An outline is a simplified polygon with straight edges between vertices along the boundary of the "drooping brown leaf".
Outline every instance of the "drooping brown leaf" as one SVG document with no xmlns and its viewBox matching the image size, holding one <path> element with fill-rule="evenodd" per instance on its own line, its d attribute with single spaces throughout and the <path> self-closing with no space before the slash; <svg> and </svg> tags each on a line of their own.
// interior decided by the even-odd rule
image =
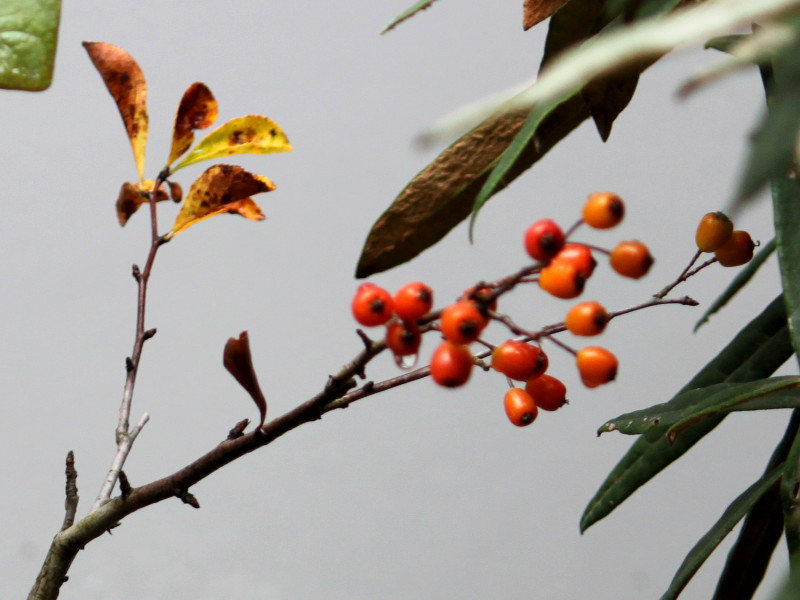
<svg viewBox="0 0 800 600">
<path fill-rule="evenodd" d="M 143 203 L 148 202 L 149 194 L 154 189 L 155 181 L 149 179 L 144 181 L 140 184 L 127 182 L 122 185 L 116 203 L 116 209 L 120 225 L 124 226 L 132 214 L 136 212 Z M 158 188 L 155 198 L 157 202 L 170 199 L 163 185 Z"/>
<path fill-rule="evenodd" d="M 260 414 L 259 428 L 264 424 L 267 411 L 267 403 L 259 385 L 255 371 L 253 367 L 247 331 L 243 331 L 238 338 L 229 338 L 224 348 L 223 363 L 225 367 L 248 393 L 256 404 Z"/>
<path fill-rule="evenodd" d="M 144 75 L 136 61 L 123 49 L 105 42 L 82 42 L 85 48 L 115 101 L 122 117 L 132 148 L 140 181 L 143 180 L 146 142 L 148 131 L 148 116 L 146 104 L 146 83 Z"/>
<path fill-rule="evenodd" d="M 274 190 L 276 186 L 266 177 L 251 173 L 236 165 L 214 165 L 205 171 L 192 185 L 170 232 L 165 236 L 167 240 L 197 222 L 219 214 L 234 212 L 252 220 L 261 220 L 265 218 L 261 210 L 250 197 L 255 194 Z"/>
<path fill-rule="evenodd" d="M 200 82 L 194 82 L 185 92 L 179 105 L 176 115 L 173 132 L 172 144 L 167 164 L 170 165 L 188 150 L 194 139 L 194 130 L 207 128 L 215 122 L 218 114 L 218 105 L 213 95 L 206 85 Z"/>
<path fill-rule="evenodd" d="M 524 0 L 523 11 L 523 26 L 524 30 L 528 30 L 540 22 L 548 18 L 560 8 L 568 0 Z"/>
</svg>

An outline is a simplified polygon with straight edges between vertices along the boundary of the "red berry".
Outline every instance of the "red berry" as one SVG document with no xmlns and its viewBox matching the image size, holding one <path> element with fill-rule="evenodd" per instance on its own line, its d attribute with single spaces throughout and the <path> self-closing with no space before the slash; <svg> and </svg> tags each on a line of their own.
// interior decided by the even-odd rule
<svg viewBox="0 0 800 600">
<path fill-rule="evenodd" d="M 606 229 L 614 227 L 621 222 L 624 216 L 624 204 L 621 198 L 616 194 L 609 192 L 601 192 L 590 195 L 583 209 L 582 216 L 585 223 L 594 228 L 599 229 Z"/>
<path fill-rule="evenodd" d="M 570 299 L 579 296 L 583 290 L 586 278 L 572 262 L 564 261 L 554 261 L 541 269 L 539 276 L 539 284 L 541 288 L 554 296 L 564 299 Z"/>
<path fill-rule="evenodd" d="M 537 406 L 532 397 L 524 389 L 514 387 L 510 389 L 505 395 L 504 400 L 505 411 L 510 421 L 515 425 L 521 427 L 529 425 L 536 419 L 538 412 Z"/>
<path fill-rule="evenodd" d="M 563 249 L 557 254 L 553 261 L 563 261 L 573 263 L 581 274 L 587 279 L 591 276 L 597 263 L 592 254 L 591 250 L 586 245 L 574 243 L 570 243 L 565 245 Z"/>
<path fill-rule="evenodd" d="M 386 323 L 391 318 L 393 311 L 393 303 L 391 295 L 385 290 L 371 283 L 363 283 L 357 290 L 351 305 L 353 315 L 360 324 L 368 327 L 381 325 Z"/>
<path fill-rule="evenodd" d="M 400 319 L 411 322 L 415 322 L 426 314 L 431 310 L 433 303 L 433 292 L 430 287 L 421 282 L 411 282 L 401 287 L 394 296 L 394 312 Z"/>
<path fill-rule="evenodd" d="M 492 367 L 499 372 L 514 380 L 523 381 L 539 376 L 546 371 L 549 363 L 547 356 L 539 347 L 519 340 L 508 340 L 495 348 L 492 353 Z"/>
<path fill-rule="evenodd" d="M 603 306 L 597 302 L 581 302 L 572 307 L 568 312 L 565 319 L 565 324 L 568 330 L 575 335 L 584 336 L 592 336 L 600 334 L 605 328 L 609 320 L 609 315 Z"/>
<path fill-rule="evenodd" d="M 576 359 L 576 364 L 582 381 L 587 387 L 592 388 L 596 387 L 614 380 L 616 376 L 618 367 L 618 362 L 614 354 L 601 347 L 590 346 L 582 349 L 577 352 Z"/>
<path fill-rule="evenodd" d="M 525 386 L 525 390 L 530 394 L 538 407 L 544 410 L 551 411 L 556 410 L 567 403 L 566 394 L 566 387 L 560 380 L 547 374 L 545 374 L 528 381 Z"/>
<path fill-rule="evenodd" d="M 470 376 L 473 365 L 473 358 L 467 347 L 444 341 L 437 347 L 432 356 L 430 366 L 431 375 L 435 382 L 446 387 L 458 387 L 466 383 Z"/>
<path fill-rule="evenodd" d="M 460 300 L 446 307 L 442 312 L 440 320 L 440 329 L 445 338 L 455 344 L 468 344 L 476 340 L 489 321 L 473 301 Z"/>
<path fill-rule="evenodd" d="M 610 265 L 617 273 L 626 277 L 637 279 L 642 277 L 647 274 L 654 261 L 646 245 L 638 240 L 620 242 L 612 251 L 610 255 Z"/>
<path fill-rule="evenodd" d="M 421 343 L 421 333 L 416 324 L 409 322 L 393 320 L 387 327 L 385 340 L 388 348 L 393 352 L 395 356 L 412 356 L 417 354 Z"/>
<path fill-rule="evenodd" d="M 729 240 L 715 251 L 715 255 L 717 259 L 722 266 L 729 267 L 740 266 L 750 261 L 753 257 L 755 245 L 752 240 L 750 235 L 745 231 L 734 231 Z"/>
<path fill-rule="evenodd" d="M 563 248 L 565 241 L 565 235 L 559 226 L 552 219 L 542 219 L 532 224 L 525 233 L 524 241 L 527 252 L 534 260 L 543 261 L 547 261 L 553 258 Z"/>
</svg>

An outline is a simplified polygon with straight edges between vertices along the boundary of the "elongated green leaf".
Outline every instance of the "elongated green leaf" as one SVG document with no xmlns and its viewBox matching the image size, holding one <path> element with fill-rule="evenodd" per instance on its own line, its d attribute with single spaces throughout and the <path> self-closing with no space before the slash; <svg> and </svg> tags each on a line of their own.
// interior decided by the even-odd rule
<svg viewBox="0 0 800 600">
<path fill-rule="evenodd" d="M 421 0 L 405 11 L 393 19 L 380 33 L 384 34 L 394 28 L 402 22 L 412 17 L 421 11 L 430 7 L 435 0 Z"/>
<path fill-rule="evenodd" d="M 784 519 L 785 537 L 790 556 L 790 560 L 794 563 L 800 559 L 800 433 L 793 440 L 785 465 L 780 486 L 780 493 Z"/>
<path fill-rule="evenodd" d="M 768 377 L 792 355 L 793 350 L 789 338 L 783 299 L 779 296 L 760 314 L 744 327 L 728 345 L 684 386 L 681 392 L 725 382 L 745 382 Z M 659 426 L 640 436 L 611 472 L 587 506 L 581 519 L 580 526 L 581 532 L 609 514 L 637 489 L 678 458 L 725 418 L 713 417 L 695 425 L 687 430 L 671 445 L 666 437 L 666 427 Z"/>
<path fill-rule="evenodd" d="M 611 431 L 618 431 L 625 434 L 642 434 L 657 426 L 668 427 L 667 437 L 672 440 L 683 430 L 690 425 L 707 418 L 736 411 L 795 408 L 800 406 L 800 378 L 792 376 L 768 378 L 744 383 L 721 383 L 680 393 L 667 403 L 625 414 L 610 420 L 600 427 L 598 434 Z"/>
<path fill-rule="evenodd" d="M 783 518 L 778 485 L 773 485 L 749 511 L 735 543 L 729 552 L 724 569 L 720 577 L 712 600 L 751 599 L 764 576 L 772 554 L 783 533 Z M 792 443 L 800 428 L 800 410 L 794 410 L 791 418 L 783 437 L 776 447 L 768 463 L 765 473 L 785 462 Z"/>
<path fill-rule="evenodd" d="M 704 313 L 700 320 L 694 326 L 695 333 L 703 324 L 707 322 L 711 316 L 720 310 L 745 286 L 774 251 L 776 247 L 776 240 L 774 238 L 766 244 L 744 268 L 740 271 L 723 292 L 711 305 Z"/>
<path fill-rule="evenodd" d="M 764 494 L 779 480 L 782 472 L 782 467 L 778 466 L 763 476 L 746 490 L 731 503 L 717 522 L 712 527 L 697 543 L 691 550 L 678 570 L 666 592 L 662 595 L 661 600 L 674 600 L 679 594 L 712 552 L 732 529 Z"/>
<path fill-rule="evenodd" d="M 790 571 L 787 575 L 784 583 L 770 600 L 800 600 L 800 557 L 795 557 L 790 562 Z"/>
<path fill-rule="evenodd" d="M 34 91 L 40 91 L 49 87 L 52 80 L 57 43 L 61 6 L 60 0 L 3 0 L 0 4 L 0 88 Z"/>
<path fill-rule="evenodd" d="M 772 184 L 773 202 L 779 263 L 787 311 L 787 317 L 794 347 L 797 352 L 800 347 L 800 237 L 798 233 L 800 229 L 800 184 L 795 180 L 784 177 L 773 180 Z"/>
</svg>

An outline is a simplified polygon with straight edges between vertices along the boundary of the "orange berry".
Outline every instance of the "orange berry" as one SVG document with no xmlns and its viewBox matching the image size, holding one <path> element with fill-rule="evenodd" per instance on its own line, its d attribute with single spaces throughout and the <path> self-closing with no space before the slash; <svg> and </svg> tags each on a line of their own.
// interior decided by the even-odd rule
<svg viewBox="0 0 800 600">
<path fill-rule="evenodd" d="M 472 301 L 460 300 L 446 307 L 442 312 L 440 320 L 440 329 L 445 338 L 455 344 L 468 344 L 476 340 L 488 322 L 487 318 Z"/>
<path fill-rule="evenodd" d="M 495 348 L 492 353 L 492 367 L 497 371 L 514 380 L 524 381 L 539 376 L 545 372 L 549 364 L 548 358 L 541 348 L 519 340 L 508 340 Z"/>
<path fill-rule="evenodd" d="M 600 334 L 605 328 L 609 320 L 609 315 L 603 306 L 596 301 L 578 303 L 569 310 L 565 319 L 565 324 L 568 330 L 575 335 L 582 336 L 592 336 Z"/>
<path fill-rule="evenodd" d="M 433 292 L 431 288 L 422 282 L 412 282 L 406 284 L 399 289 L 394 297 L 394 312 L 401 319 L 410 322 L 415 322 L 431 310 L 433 303 Z"/>
<path fill-rule="evenodd" d="M 541 269 L 539 276 L 539 284 L 541 288 L 554 296 L 564 299 L 570 299 L 579 296 L 583 290 L 586 278 L 583 274 L 573 262 L 565 261 L 554 261 Z"/>
<path fill-rule="evenodd" d="M 581 379 L 585 386 L 592 388 L 596 387 L 614 380 L 616 376 L 618 368 L 618 361 L 614 354 L 602 347 L 590 346 L 578 351 L 576 357 L 576 363 Z"/>
<path fill-rule="evenodd" d="M 616 194 L 609 192 L 593 193 L 589 197 L 583 208 L 582 216 L 585 223 L 594 228 L 599 229 L 606 229 L 611 228 L 619 224 L 622 220 L 624 216 L 624 204 L 621 198 Z"/>
<path fill-rule="evenodd" d="M 753 257 L 755 245 L 750 236 L 746 231 L 737 230 L 732 233 L 730 239 L 715 251 L 715 255 L 717 259 L 722 266 L 729 267 L 740 266 L 750 261 Z"/>
<path fill-rule="evenodd" d="M 473 365 L 473 358 L 467 347 L 454 344 L 448 341 L 444 341 L 437 347 L 432 356 L 430 366 L 431 375 L 435 382 L 446 387 L 458 387 L 466 383 L 470 376 Z"/>
<path fill-rule="evenodd" d="M 545 374 L 526 382 L 525 389 L 528 394 L 530 394 L 537 406 L 543 410 L 552 411 L 556 410 L 567 403 L 566 394 L 566 387 L 560 380 L 547 374 Z"/>
<path fill-rule="evenodd" d="M 485 308 L 491 311 L 497 311 L 497 298 L 493 298 L 489 303 L 488 299 L 492 297 L 494 290 L 489 287 L 481 287 L 477 289 L 474 286 L 464 291 L 459 299 L 460 300 L 467 300 L 476 303 L 481 311 Z"/>
<path fill-rule="evenodd" d="M 565 242 L 565 237 L 561 228 L 552 219 L 542 219 L 532 224 L 525 233 L 524 240 L 525 248 L 528 253 L 534 260 L 545 261 L 552 259 L 562 248 Z"/>
<path fill-rule="evenodd" d="M 386 323 L 391 318 L 393 310 L 393 303 L 391 295 L 385 290 L 371 283 L 365 283 L 360 285 L 355 294 L 351 306 L 353 315 L 359 324 L 369 327 L 381 325 Z"/>
<path fill-rule="evenodd" d="M 505 411 L 510 421 L 515 425 L 521 427 L 531 424 L 537 418 L 538 410 L 533 398 L 524 390 L 516 387 L 511 389 L 505 394 L 504 401 Z"/>
<path fill-rule="evenodd" d="M 417 354 L 421 343 L 421 333 L 416 324 L 409 322 L 393 320 L 387 327 L 385 339 L 388 348 L 393 352 L 395 356 L 412 356 Z"/>
<path fill-rule="evenodd" d="M 645 244 L 637 240 L 620 242 L 612 251 L 610 255 L 610 265 L 617 273 L 626 277 L 637 279 L 646 275 L 654 260 Z"/>
<path fill-rule="evenodd" d="M 729 240 L 733 232 L 733 222 L 723 213 L 718 211 L 708 213 L 702 217 L 698 226 L 696 233 L 696 243 L 699 249 L 703 252 L 714 252 Z"/>
<path fill-rule="evenodd" d="M 565 245 L 563 249 L 557 254 L 553 261 L 559 261 L 572 262 L 577 268 L 579 272 L 583 274 L 585 279 L 588 279 L 592 274 L 597 263 L 592 254 L 591 250 L 586 245 L 574 243 L 570 243 Z"/>
</svg>

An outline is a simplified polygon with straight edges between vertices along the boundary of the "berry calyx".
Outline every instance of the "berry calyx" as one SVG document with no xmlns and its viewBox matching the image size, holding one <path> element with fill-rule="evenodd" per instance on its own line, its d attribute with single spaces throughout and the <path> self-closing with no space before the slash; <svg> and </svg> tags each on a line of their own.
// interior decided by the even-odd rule
<svg viewBox="0 0 800 600">
<path fill-rule="evenodd" d="M 703 252 L 714 252 L 729 240 L 733 232 L 733 222 L 723 213 L 718 211 L 708 213 L 702 217 L 698 226 L 696 233 L 696 243 L 699 250 Z"/>
<path fill-rule="evenodd" d="M 393 301 L 391 295 L 384 289 L 371 283 L 365 283 L 360 285 L 356 292 L 352 301 L 351 307 L 353 315 L 357 322 L 364 326 L 371 327 L 385 324 L 391 318 L 393 311 Z"/>
<path fill-rule="evenodd" d="M 526 382 L 525 389 L 532 397 L 538 408 L 549 411 L 553 411 L 568 403 L 566 397 L 567 390 L 565 385 L 558 379 L 548 374 L 544 374 Z"/>
<path fill-rule="evenodd" d="M 536 419 L 538 412 L 537 406 L 533 398 L 523 389 L 514 387 L 510 389 L 505 395 L 504 400 L 504 405 L 505 411 L 511 423 L 519 427 L 523 427 L 529 425 Z"/>
<path fill-rule="evenodd" d="M 582 336 L 594 336 L 603 332 L 610 318 L 604 307 L 599 303 L 594 301 L 578 303 L 569 310 L 565 319 L 565 324 L 568 330 L 575 335 Z"/>
<path fill-rule="evenodd" d="M 488 319 L 480 310 L 474 301 L 460 300 L 444 308 L 440 320 L 440 330 L 447 340 L 455 344 L 463 345 L 475 341 L 488 323 Z"/>
<path fill-rule="evenodd" d="M 394 312 L 401 319 L 410 322 L 415 322 L 429 312 L 433 305 L 433 292 L 431 288 L 422 282 L 412 282 L 406 284 L 399 289 L 395 295 L 393 300 L 394 304 Z"/>
<path fill-rule="evenodd" d="M 750 235 L 745 231 L 737 230 L 732 233 L 730 239 L 715 251 L 715 255 L 721 266 L 730 267 L 740 266 L 750 261 L 753 257 L 755 245 Z"/>
<path fill-rule="evenodd" d="M 491 364 L 495 370 L 514 380 L 525 381 L 542 375 L 547 369 L 549 365 L 548 356 L 538 347 L 519 340 L 508 340 L 495 348 L 492 352 Z"/>
<path fill-rule="evenodd" d="M 618 195 L 611 192 L 592 193 L 589 197 L 583 208 L 582 215 L 584 222 L 591 227 L 598 229 L 606 229 L 611 228 L 619 224 L 623 219 L 625 210 L 623 201 Z"/>
<path fill-rule="evenodd" d="M 556 256 L 552 261 L 563 261 L 573 263 L 586 280 L 591 276 L 597 263 L 592 254 L 591 250 L 586 246 L 582 244 L 572 243 L 568 243 L 564 247 Z"/>
<path fill-rule="evenodd" d="M 561 228 L 552 219 L 542 219 L 532 224 L 525 233 L 524 240 L 525 248 L 528 253 L 534 260 L 543 261 L 547 261 L 553 258 L 563 248 L 565 241 L 565 236 Z"/>
<path fill-rule="evenodd" d="M 590 346 L 578 351 L 576 355 L 576 364 L 582 381 L 586 387 L 593 388 L 610 382 L 614 380 L 616 376 L 618 368 L 618 361 L 614 354 L 602 347 Z"/>
<path fill-rule="evenodd" d="M 542 289 L 556 297 L 564 299 L 570 299 L 579 296 L 582 292 L 585 284 L 586 278 L 583 274 L 573 262 L 555 260 L 541 269 L 539 276 L 539 284 Z"/>
<path fill-rule="evenodd" d="M 418 327 L 413 323 L 404 321 L 392 320 L 387 327 L 385 339 L 387 346 L 393 353 L 396 357 L 409 356 L 413 356 L 417 354 L 421 343 L 421 333 Z"/>
<path fill-rule="evenodd" d="M 444 341 L 437 347 L 432 356 L 430 366 L 431 376 L 437 384 L 447 387 L 458 387 L 465 384 L 469 379 L 473 365 L 473 358 L 467 347 Z"/>
<path fill-rule="evenodd" d="M 610 265 L 617 273 L 623 276 L 636 279 L 640 278 L 647 274 L 654 261 L 646 245 L 637 240 L 620 242 L 612 251 L 610 255 Z"/>
</svg>

